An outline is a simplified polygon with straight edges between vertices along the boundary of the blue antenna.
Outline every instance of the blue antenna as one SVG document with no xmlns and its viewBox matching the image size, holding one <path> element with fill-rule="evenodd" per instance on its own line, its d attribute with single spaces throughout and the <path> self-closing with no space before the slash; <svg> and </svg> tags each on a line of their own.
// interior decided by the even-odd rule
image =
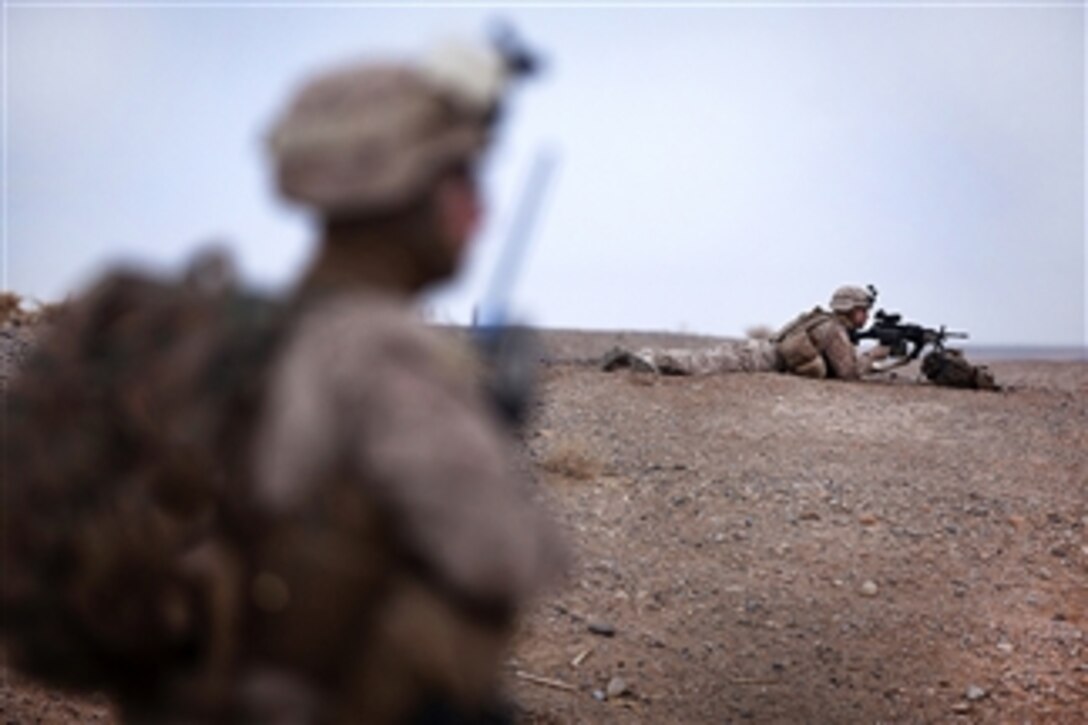
<svg viewBox="0 0 1088 725">
<path fill-rule="evenodd" d="M 512 221 L 506 242 L 501 251 L 488 287 L 481 303 L 475 325 L 484 328 L 503 327 L 507 322 L 510 295 L 515 283 L 531 240 L 532 233 L 545 192 L 557 162 L 557 154 L 542 148 L 537 154 L 532 165 Z"/>
</svg>

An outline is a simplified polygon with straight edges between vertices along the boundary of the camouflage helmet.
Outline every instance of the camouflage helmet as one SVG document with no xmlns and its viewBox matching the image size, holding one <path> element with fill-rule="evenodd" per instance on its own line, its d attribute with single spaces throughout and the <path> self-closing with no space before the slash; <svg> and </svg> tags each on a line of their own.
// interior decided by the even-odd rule
<svg viewBox="0 0 1088 725">
<path fill-rule="evenodd" d="M 830 301 L 830 309 L 836 312 L 848 312 L 859 307 L 870 309 L 875 301 L 875 294 L 869 290 L 858 286 L 846 285 L 835 290 Z"/>
<path fill-rule="evenodd" d="M 471 164 L 484 149 L 510 79 L 533 68 L 530 57 L 521 47 L 515 49 L 507 38 L 506 46 L 487 47 L 448 42 L 417 63 L 367 63 L 340 68 L 315 77 L 304 84 L 270 130 L 268 141 L 279 192 L 287 199 L 312 208 L 325 216 L 363 216 L 388 210 L 419 198 L 444 171 L 462 164 Z"/>
</svg>

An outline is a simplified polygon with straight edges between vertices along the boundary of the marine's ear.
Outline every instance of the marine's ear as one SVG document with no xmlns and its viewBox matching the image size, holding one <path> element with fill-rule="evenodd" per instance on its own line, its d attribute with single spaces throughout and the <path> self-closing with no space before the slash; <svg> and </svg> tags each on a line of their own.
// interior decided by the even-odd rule
<svg viewBox="0 0 1088 725">
<path fill-rule="evenodd" d="M 469 242 L 478 230 L 484 211 L 484 204 L 476 183 L 471 174 L 464 170 L 443 175 L 434 186 L 432 198 L 435 222 L 444 245 L 453 258 L 455 263 L 459 263 Z"/>
</svg>

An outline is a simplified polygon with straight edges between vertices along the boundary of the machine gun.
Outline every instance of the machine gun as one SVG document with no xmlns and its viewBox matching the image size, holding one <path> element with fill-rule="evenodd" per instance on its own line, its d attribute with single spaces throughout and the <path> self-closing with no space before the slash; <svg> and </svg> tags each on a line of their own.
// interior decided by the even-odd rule
<svg viewBox="0 0 1088 725">
<path fill-rule="evenodd" d="M 888 313 L 881 309 L 875 313 L 873 322 L 868 329 L 851 333 L 851 339 L 855 344 L 864 339 L 875 339 L 879 344 L 889 348 L 891 357 L 896 359 L 896 366 L 915 360 L 927 346 L 932 346 L 935 351 L 942 352 L 947 339 L 966 339 L 968 335 L 962 332 L 947 331 L 943 325 L 938 330 L 911 323 L 903 323 L 901 314 L 895 313 Z"/>
<path fill-rule="evenodd" d="M 944 347 L 947 339 L 967 339 L 967 333 L 947 331 L 944 326 L 934 329 L 911 323 L 904 323 L 900 314 L 886 312 L 879 308 L 869 329 L 850 332 L 851 341 L 856 344 L 863 339 L 874 339 L 891 350 L 887 364 L 876 363 L 875 370 L 885 372 L 906 364 L 918 358 L 926 347 L 932 348 L 921 361 L 921 372 L 933 384 L 950 387 L 989 390 L 1002 390 L 987 366 L 971 364 L 964 356 L 961 350 Z M 878 294 L 875 286 L 869 285 L 870 300 L 875 300 Z"/>
</svg>

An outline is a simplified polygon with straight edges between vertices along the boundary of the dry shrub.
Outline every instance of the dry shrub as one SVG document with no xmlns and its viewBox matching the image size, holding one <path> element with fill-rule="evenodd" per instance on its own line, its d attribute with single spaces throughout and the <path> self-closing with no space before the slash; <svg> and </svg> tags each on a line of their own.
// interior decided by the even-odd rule
<svg viewBox="0 0 1088 725">
<path fill-rule="evenodd" d="M 776 331 L 768 325 L 760 324 L 747 328 L 745 332 L 746 336 L 751 339 L 762 340 L 769 340 L 775 335 Z"/>
<path fill-rule="evenodd" d="M 22 308 L 22 299 L 19 295 L 12 292 L 0 292 L 0 324 L 21 324 L 23 316 L 27 314 Z"/>
<path fill-rule="evenodd" d="M 599 461 L 593 457 L 584 444 L 576 441 L 566 440 L 556 442 L 539 460 L 540 467 L 546 471 L 577 480 L 588 480 L 600 475 L 602 466 Z"/>
<path fill-rule="evenodd" d="M 26 326 L 54 322 L 63 313 L 67 306 L 68 302 L 54 303 L 44 303 L 35 301 L 33 310 L 24 308 L 25 300 L 17 293 L 6 291 L 0 293 L 0 325 Z"/>
</svg>

